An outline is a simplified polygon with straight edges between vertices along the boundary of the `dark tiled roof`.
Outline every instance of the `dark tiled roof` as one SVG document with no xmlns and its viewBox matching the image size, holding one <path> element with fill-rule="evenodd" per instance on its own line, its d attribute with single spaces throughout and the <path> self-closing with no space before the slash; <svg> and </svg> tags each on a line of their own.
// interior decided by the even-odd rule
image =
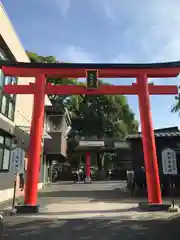
<svg viewBox="0 0 180 240">
<path fill-rule="evenodd" d="M 180 138 L 180 131 L 175 131 L 177 132 L 156 132 L 154 133 L 155 137 L 177 137 L 179 136 Z M 142 134 L 141 133 L 137 133 L 137 134 L 128 135 L 127 138 L 128 139 L 132 139 L 141 138 L 142 136 Z"/>
<path fill-rule="evenodd" d="M 180 67 L 180 61 L 170 62 L 155 63 L 151 63 L 139 64 L 141 63 L 133 64 L 126 64 L 128 63 L 122 64 L 116 63 L 112 64 L 106 63 L 33 63 L 15 62 L 3 61 L 5 60 L 1 61 L 0 62 L 0 67 L 3 66 L 21 67 L 32 68 L 81 68 L 92 69 L 96 69 L 115 68 L 113 69 L 120 68 L 135 68 L 133 69 L 140 68 L 146 68 L 150 69 L 155 68 L 153 69 L 162 68 L 173 68 Z"/>
</svg>

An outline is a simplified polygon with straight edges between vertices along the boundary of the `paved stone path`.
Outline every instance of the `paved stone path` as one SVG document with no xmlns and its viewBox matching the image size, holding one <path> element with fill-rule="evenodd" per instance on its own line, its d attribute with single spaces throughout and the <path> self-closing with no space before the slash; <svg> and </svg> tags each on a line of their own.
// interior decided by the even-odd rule
<svg viewBox="0 0 180 240">
<path fill-rule="evenodd" d="M 4 231 L 4 239 L 12 240 L 31 239 L 35 239 L 42 240 L 49 239 L 53 240 L 57 239 L 70 240 L 95 239 L 102 240 L 131 239 L 135 240 L 141 238 L 146 240 L 172 239 L 174 240 L 179 239 L 180 233 L 180 216 L 169 213 L 144 213 L 137 210 L 137 202 L 145 199 L 132 199 L 129 194 L 125 189 L 125 183 L 116 181 L 118 182 L 97 182 L 90 184 L 81 184 L 63 183 L 53 184 L 39 192 L 39 201 L 41 204 L 41 212 L 39 215 L 6 217 L 4 221 L 5 228 Z"/>
</svg>

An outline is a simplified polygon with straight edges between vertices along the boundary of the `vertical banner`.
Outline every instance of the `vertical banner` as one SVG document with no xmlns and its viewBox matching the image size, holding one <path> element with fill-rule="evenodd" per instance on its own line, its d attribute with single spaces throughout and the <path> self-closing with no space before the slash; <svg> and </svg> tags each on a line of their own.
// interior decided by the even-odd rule
<svg viewBox="0 0 180 240">
<path fill-rule="evenodd" d="M 25 165 L 24 164 L 25 154 L 24 150 L 19 147 L 17 147 L 11 150 L 11 172 L 13 172 L 15 174 L 20 173 L 24 173 L 24 169 Z"/>
<path fill-rule="evenodd" d="M 178 174 L 177 167 L 176 153 L 173 149 L 167 148 L 162 151 L 162 163 L 163 173 L 166 175 L 176 175 Z"/>
</svg>

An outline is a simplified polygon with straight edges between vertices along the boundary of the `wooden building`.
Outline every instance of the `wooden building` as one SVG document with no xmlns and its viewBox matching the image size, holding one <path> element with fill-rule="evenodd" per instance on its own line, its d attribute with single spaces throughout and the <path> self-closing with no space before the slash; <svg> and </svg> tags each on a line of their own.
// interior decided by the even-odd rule
<svg viewBox="0 0 180 240">
<path fill-rule="evenodd" d="M 162 163 L 162 151 L 166 149 L 170 149 L 175 151 L 176 160 L 177 164 L 177 173 L 176 177 L 180 178 L 180 132 L 177 126 L 173 127 L 154 130 L 155 137 L 156 147 L 158 162 L 160 176 L 164 175 Z M 130 144 L 132 149 L 132 163 L 133 169 L 136 169 L 142 166 L 144 166 L 144 158 L 142 140 L 142 134 L 140 133 L 136 133 L 138 134 L 129 135 L 126 140 L 131 143 Z"/>
</svg>

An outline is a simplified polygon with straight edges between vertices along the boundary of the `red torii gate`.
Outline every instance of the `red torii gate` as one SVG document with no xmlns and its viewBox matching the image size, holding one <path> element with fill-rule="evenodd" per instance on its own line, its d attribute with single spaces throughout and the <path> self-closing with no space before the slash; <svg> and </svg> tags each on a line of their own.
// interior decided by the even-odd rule
<svg viewBox="0 0 180 240">
<path fill-rule="evenodd" d="M 37 211 L 37 188 L 39 172 L 42 134 L 44 119 L 44 107 L 45 95 L 53 94 L 68 95 L 79 95 L 83 94 L 92 95 L 100 95 L 104 94 L 113 95 L 123 94 L 128 95 L 138 95 L 140 114 L 143 142 L 143 147 L 145 163 L 148 191 L 148 202 L 151 204 L 161 204 L 162 200 L 156 151 L 155 140 L 152 123 L 149 94 L 178 94 L 178 90 L 177 86 L 159 85 L 148 84 L 148 78 L 157 78 L 178 77 L 180 70 L 180 62 L 149 64 L 68 64 L 64 63 L 56 64 L 28 63 L 11 63 L 4 61 L 1 63 L 3 72 L 6 76 L 25 77 L 35 77 L 35 83 L 29 83 L 29 85 L 8 85 L 4 86 L 4 92 L 8 94 L 33 94 L 34 96 L 33 110 L 30 135 L 30 143 L 28 151 L 28 158 L 27 175 L 25 192 L 24 205 L 22 208 L 32 212 Z M 86 77 L 86 71 L 94 69 L 98 70 L 98 77 L 103 78 L 136 78 L 136 82 L 131 85 L 117 86 L 102 85 L 95 89 L 88 89 L 84 86 L 64 85 L 55 86 L 46 82 L 46 77 L 77 78 Z"/>
</svg>

